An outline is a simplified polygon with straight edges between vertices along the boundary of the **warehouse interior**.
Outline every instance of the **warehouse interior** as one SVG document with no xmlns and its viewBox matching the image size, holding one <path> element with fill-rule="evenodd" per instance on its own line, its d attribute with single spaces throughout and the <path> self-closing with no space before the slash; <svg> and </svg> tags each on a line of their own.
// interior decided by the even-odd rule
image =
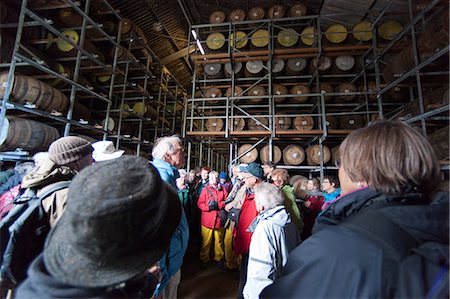
<svg viewBox="0 0 450 299">
<path fill-rule="evenodd" d="M 166 1 L 138 0 L 134 1 L 9 0 L 1 2 L 1 115 L 0 122 L 2 159 L 25 159 L 36 152 L 45 150 L 52 141 L 63 135 L 79 135 L 91 141 L 107 139 L 129 154 L 147 157 L 156 138 L 176 133 L 184 139 L 187 156 L 187 169 L 207 165 L 214 169 L 226 170 L 229 164 L 272 161 L 294 174 L 318 177 L 337 172 L 334 163 L 340 142 L 351 132 L 376 119 L 398 119 L 414 125 L 429 137 L 441 160 L 445 177 L 448 170 L 449 101 L 448 84 L 448 1 L 417 1 L 383 0 L 361 1 L 239 1 L 188 0 Z M 22 149 L 30 155 L 10 154 L 18 148 Z"/>
</svg>

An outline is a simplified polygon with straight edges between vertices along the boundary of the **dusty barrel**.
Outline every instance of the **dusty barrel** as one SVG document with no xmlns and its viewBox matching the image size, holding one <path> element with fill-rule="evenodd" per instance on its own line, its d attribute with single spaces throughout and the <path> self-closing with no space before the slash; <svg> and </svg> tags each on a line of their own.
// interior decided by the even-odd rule
<svg viewBox="0 0 450 299">
<path fill-rule="evenodd" d="M 313 117 L 309 116 L 298 116 L 294 118 L 294 122 L 293 127 L 297 130 L 303 131 L 304 130 L 309 130 L 313 129 L 314 125 L 314 121 Z"/>
<path fill-rule="evenodd" d="M 247 95 L 247 96 L 251 96 L 258 97 L 266 95 L 266 89 L 262 86 L 260 85 L 256 85 L 254 86 L 248 90 Z M 263 101 L 263 98 L 251 98 L 250 100 L 249 98 L 249 102 L 254 103 L 259 103 Z"/>
<path fill-rule="evenodd" d="M 208 132 L 209 131 L 221 131 L 223 127 L 224 122 L 223 121 L 221 118 L 210 118 L 205 121 L 205 126 Z"/>
<path fill-rule="evenodd" d="M 390 89 L 384 94 L 384 98 L 387 100 L 396 102 L 401 101 L 408 101 L 409 99 L 409 92 L 407 88 L 405 87 L 398 86 L 394 86 L 394 87 Z"/>
<path fill-rule="evenodd" d="M 352 33 L 355 39 L 361 41 L 368 41 L 372 39 L 372 30 L 370 29 L 372 25 L 371 23 L 366 21 L 361 21 L 363 22 L 358 23 L 353 26 Z"/>
<path fill-rule="evenodd" d="M 271 70 L 274 75 L 280 74 L 283 70 L 285 66 L 285 64 L 284 60 L 280 59 L 272 59 L 272 61 L 267 61 L 266 65 L 269 70 Z"/>
<path fill-rule="evenodd" d="M 328 83 L 320 83 L 320 88 L 317 88 L 317 85 L 314 89 L 313 88 L 314 92 L 323 94 L 326 103 L 332 101 L 334 97 L 333 95 L 326 95 L 334 92 L 334 89 L 332 85 Z"/>
<path fill-rule="evenodd" d="M 347 30 L 344 25 L 338 24 L 334 24 L 334 25 L 329 26 L 325 33 L 325 36 L 328 41 L 332 43 L 342 43 L 347 37 Z"/>
<path fill-rule="evenodd" d="M 291 58 L 287 60 L 286 65 L 286 75 L 297 75 L 301 73 L 306 68 L 307 64 L 307 60 L 303 58 Z"/>
<path fill-rule="evenodd" d="M 229 130 L 232 131 L 241 131 L 244 129 L 245 125 L 245 121 L 243 118 L 237 117 L 235 116 L 234 118 L 230 118 L 229 121 Z"/>
<path fill-rule="evenodd" d="M 229 62 L 225 63 L 224 66 L 224 74 L 226 78 L 230 78 L 234 73 L 235 78 L 238 78 L 242 76 L 243 69 L 243 65 L 242 62 L 238 61 L 233 61 L 233 63 Z"/>
<path fill-rule="evenodd" d="M 307 101 L 309 97 L 310 96 L 302 96 L 302 95 L 311 93 L 310 92 L 310 90 L 306 85 L 302 84 L 295 84 L 290 90 L 290 94 L 297 95 L 296 97 L 289 98 L 293 101 L 297 103 L 303 103 Z"/>
<path fill-rule="evenodd" d="M 62 38 L 58 37 L 56 40 L 55 46 L 52 45 L 48 50 L 54 55 L 64 57 L 75 57 L 78 51 L 73 45 Z M 83 49 L 85 50 L 100 61 L 103 62 L 105 61 L 104 57 L 103 52 L 98 49 L 94 44 L 87 39 L 84 40 Z M 70 40 L 75 44 L 79 45 L 80 39 L 80 35 L 77 31 L 73 30 L 65 30 L 61 34 Z M 88 60 L 84 63 L 90 63 Z"/>
<path fill-rule="evenodd" d="M 277 37 L 277 44 L 283 47 L 289 48 L 294 46 L 297 45 L 299 36 L 297 32 L 293 29 L 291 28 L 287 28 L 279 31 Z"/>
<path fill-rule="evenodd" d="M 305 199 L 307 194 L 307 188 L 308 178 L 305 177 L 300 175 L 298 175 L 294 177 L 297 177 L 294 183 L 292 184 L 294 188 L 294 192 L 297 198 Z"/>
<path fill-rule="evenodd" d="M 346 129 L 351 130 L 358 129 L 364 127 L 365 122 L 363 116 L 359 115 L 355 114 L 357 115 L 343 115 L 339 116 L 339 128 L 342 129 Z"/>
<path fill-rule="evenodd" d="M 262 61 L 260 60 L 253 60 L 251 61 L 247 61 L 245 65 L 245 75 L 248 77 L 253 77 L 262 76 L 264 72 L 264 65 Z"/>
<path fill-rule="evenodd" d="M 367 92 L 372 94 L 362 95 L 360 97 L 361 100 L 365 100 L 365 96 L 367 96 L 368 100 L 371 101 L 375 101 L 376 99 L 376 82 L 372 81 L 368 81 L 370 82 L 367 82 L 367 86 L 363 85 L 359 86 L 358 91 L 361 92 Z"/>
<path fill-rule="evenodd" d="M 210 50 L 217 51 L 223 48 L 225 44 L 225 37 L 222 33 L 216 32 L 215 32 L 208 35 L 206 41 L 206 45 Z"/>
<path fill-rule="evenodd" d="M 132 113 L 132 110 L 128 103 L 123 103 L 120 108 L 121 112 L 122 112 L 122 116 L 123 118 L 127 118 L 130 114 L 131 111 Z"/>
<path fill-rule="evenodd" d="M 246 14 L 244 10 L 239 8 L 231 11 L 228 19 L 231 23 L 232 22 L 244 21 L 246 17 Z"/>
<path fill-rule="evenodd" d="M 449 137 L 448 139 L 449 133 L 449 126 L 447 126 L 437 130 L 436 131 L 429 135 L 429 140 L 436 154 L 438 159 L 443 160 L 448 160 L 449 158 Z"/>
<path fill-rule="evenodd" d="M 223 75 L 222 64 L 218 63 L 210 63 L 204 65 L 204 73 L 208 79 L 214 79 L 221 78 Z"/>
<path fill-rule="evenodd" d="M 269 32 L 265 29 L 257 29 L 251 36 L 251 43 L 254 47 L 258 48 L 262 48 L 267 47 L 267 46 L 269 42 Z"/>
<path fill-rule="evenodd" d="M 3 126 L 0 133 L 0 151 L 13 151 L 17 148 L 20 148 L 33 154 L 40 151 L 47 151 L 49 146 L 52 142 L 60 137 L 59 131 L 55 128 L 39 122 L 27 119 L 7 116 L 4 120 Z"/>
<path fill-rule="evenodd" d="M 272 86 L 272 95 L 273 93 L 275 103 L 280 103 L 284 101 L 286 99 L 284 95 L 288 94 L 288 90 L 286 86 L 280 84 L 276 84 Z"/>
<path fill-rule="evenodd" d="M 145 113 L 146 113 L 148 108 L 146 104 L 142 102 L 137 102 L 133 105 L 132 109 L 134 114 L 139 115 L 137 116 L 143 117 Z"/>
<path fill-rule="evenodd" d="M 328 128 L 329 129 L 338 129 L 339 125 L 339 121 L 337 117 L 333 115 L 326 115 L 326 125 Z"/>
<path fill-rule="evenodd" d="M 11 62 L 12 59 L 12 55 L 14 48 L 15 37 L 13 35 L 9 34 L 4 30 L 0 30 L 0 62 L 3 63 L 3 62 L 7 63 Z"/>
<path fill-rule="evenodd" d="M 205 98 L 212 98 L 207 101 L 208 105 L 209 103 L 214 104 L 218 102 L 217 100 L 214 100 L 214 98 L 222 97 L 222 93 L 221 89 L 215 87 L 211 87 L 205 90 Z"/>
<path fill-rule="evenodd" d="M 355 65 L 355 58 L 352 56 L 339 56 L 335 58 L 335 65 L 337 69 L 343 72 L 347 72 L 353 69 Z"/>
<path fill-rule="evenodd" d="M 72 79 L 73 75 L 73 73 L 71 69 L 70 68 L 59 63 L 55 63 L 55 64 L 51 66 L 51 69 L 55 71 L 61 75 L 67 78 Z M 59 88 L 65 85 L 66 84 L 62 79 L 58 78 L 54 78 L 54 79 L 45 80 L 45 83 L 52 87 Z M 87 80 L 80 76 L 79 76 L 78 80 L 82 85 L 86 86 Z"/>
<path fill-rule="evenodd" d="M 262 164 L 267 163 L 265 162 L 271 161 L 276 164 L 281 160 L 282 154 L 281 150 L 278 146 L 274 145 L 272 147 L 273 151 L 272 152 L 273 159 L 270 159 L 269 156 L 269 145 L 264 145 L 259 152 L 260 159 Z"/>
<path fill-rule="evenodd" d="M 144 104 L 146 105 L 147 110 L 145 114 L 144 115 L 145 117 L 150 118 L 153 120 L 156 120 L 158 118 L 158 114 L 157 110 L 150 104 L 148 103 Z"/>
<path fill-rule="evenodd" d="M 58 19 L 63 23 L 69 27 L 78 27 L 82 25 L 82 21 L 83 19 L 81 15 L 72 8 L 63 8 L 58 11 Z M 112 35 L 117 32 L 118 26 L 114 22 L 106 21 L 99 24 L 105 33 Z M 97 29 L 93 28 L 87 28 L 86 32 L 86 36 L 92 38 L 103 37 L 102 33 L 100 33 Z"/>
<path fill-rule="evenodd" d="M 254 7 L 250 9 L 248 13 L 248 19 L 251 20 L 259 20 L 264 19 L 265 15 L 265 11 L 264 8 L 260 7 Z"/>
<path fill-rule="evenodd" d="M 270 6 L 267 12 L 267 17 L 270 19 L 275 19 L 282 18 L 284 17 L 286 13 L 286 9 L 285 6 L 281 5 L 274 5 Z"/>
<path fill-rule="evenodd" d="M 304 161 L 305 157 L 305 153 L 302 147 L 297 145 L 291 144 L 290 143 L 283 151 L 283 158 L 284 164 L 289 165 L 299 165 Z"/>
<path fill-rule="evenodd" d="M 13 87 L 11 93 L 10 101 L 20 104 L 30 103 L 36 105 L 36 109 L 48 112 L 52 112 L 54 110 L 63 113 L 67 111 L 69 103 L 68 98 L 60 91 L 42 82 L 31 77 L 19 75 L 15 75 Z M 8 72 L 2 72 L 0 75 L 0 98 L 3 98 L 5 91 Z"/>
<path fill-rule="evenodd" d="M 217 10 L 212 12 L 209 18 L 209 23 L 212 24 L 219 24 L 224 22 L 226 17 L 226 16 L 224 12 L 220 10 Z"/>
<path fill-rule="evenodd" d="M 299 180 L 304 178 L 305 179 L 307 178 L 302 175 L 293 175 L 295 176 L 290 176 L 289 180 L 289 184 L 292 186 L 294 186 L 295 183 Z"/>
<path fill-rule="evenodd" d="M 343 95 L 338 95 L 337 94 L 336 99 L 347 102 L 352 102 L 356 97 L 356 95 L 349 94 L 352 93 L 357 92 L 357 86 L 351 83 L 343 83 L 339 85 L 338 85 L 335 90 L 336 93 L 340 93 Z"/>
<path fill-rule="evenodd" d="M 72 119 L 77 121 L 82 120 L 86 121 L 90 121 L 91 117 L 91 111 L 89 108 L 82 104 L 78 103 L 78 101 L 75 101 L 74 106 L 73 112 Z"/>
<path fill-rule="evenodd" d="M 276 130 L 286 130 L 290 128 L 291 126 L 291 121 L 292 121 L 290 117 L 288 117 L 276 116 L 274 120 L 274 125 Z"/>
<path fill-rule="evenodd" d="M 242 163 L 251 163 L 255 161 L 258 157 L 258 152 L 256 148 L 254 148 L 250 150 L 253 146 L 252 144 L 244 144 L 238 148 L 238 156 L 243 156 L 238 160 Z"/>
<path fill-rule="evenodd" d="M 307 161 L 308 165 L 320 165 L 321 161 L 323 161 L 323 165 L 324 164 L 328 163 L 331 158 L 331 154 L 330 150 L 327 146 L 323 145 L 322 144 L 323 154 L 323 160 L 322 158 L 320 150 L 320 145 L 316 144 L 309 147 L 306 150 Z"/>
<path fill-rule="evenodd" d="M 123 36 L 129 36 L 133 34 L 131 33 L 135 33 L 140 40 L 145 44 L 149 43 L 148 42 L 146 37 L 143 31 L 140 27 L 136 25 L 129 19 L 124 18 L 122 24 L 122 31 L 121 31 Z"/>
<path fill-rule="evenodd" d="M 242 31 L 235 31 L 235 32 L 229 35 L 229 41 L 230 47 L 234 47 L 237 49 L 241 50 L 245 48 L 245 47 L 248 43 L 248 39 L 246 33 Z"/>
<path fill-rule="evenodd" d="M 403 29 L 402 25 L 399 22 L 390 20 L 392 21 L 387 21 L 382 23 L 378 28 L 378 35 L 382 38 L 389 41 L 394 39 Z"/>
<path fill-rule="evenodd" d="M 234 92 L 233 89 L 231 87 L 227 88 L 225 94 L 226 97 L 239 97 L 243 95 L 243 89 L 241 87 L 237 86 L 234 87 Z M 236 98 L 235 101 L 237 100 Z"/>
<path fill-rule="evenodd" d="M 313 71 L 316 69 L 317 69 L 322 73 L 331 70 L 332 64 L 332 60 L 330 57 L 326 56 L 323 56 L 319 58 L 321 59 L 314 58 L 311 62 L 311 71 Z"/>
<path fill-rule="evenodd" d="M 337 146 L 336 146 L 332 148 L 331 149 L 331 160 L 333 164 L 336 164 L 336 161 L 339 161 L 340 159 L 339 145 Z"/>
<path fill-rule="evenodd" d="M 264 126 L 268 127 L 268 118 L 264 117 L 257 117 L 256 120 L 252 118 L 249 118 L 247 121 L 247 126 L 248 130 L 253 131 L 263 131 L 267 129 Z"/>
<path fill-rule="evenodd" d="M 294 4 L 288 11 L 288 16 L 291 17 L 298 17 L 303 16 L 307 14 L 307 7 L 302 3 L 297 3 L 299 4 Z"/>
<path fill-rule="evenodd" d="M 315 28 L 313 26 L 309 26 L 302 30 L 302 31 L 300 35 L 300 39 L 303 44 L 307 46 L 311 46 L 315 44 L 317 40 L 317 37 Z"/>
</svg>

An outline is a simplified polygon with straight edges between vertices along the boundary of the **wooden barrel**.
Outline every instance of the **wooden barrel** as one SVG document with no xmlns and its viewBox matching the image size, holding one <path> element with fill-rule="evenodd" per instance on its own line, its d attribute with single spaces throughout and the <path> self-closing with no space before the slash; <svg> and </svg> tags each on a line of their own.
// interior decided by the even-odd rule
<svg viewBox="0 0 450 299">
<path fill-rule="evenodd" d="M 222 93 L 221 89 L 215 87 L 211 87 L 205 90 L 205 98 L 215 98 L 222 97 Z M 216 100 L 208 100 L 208 103 L 212 103 L 213 104 L 219 102 Z"/>
<path fill-rule="evenodd" d="M 142 29 L 131 21 L 130 19 L 126 19 L 126 17 L 122 23 L 122 35 L 125 36 L 129 36 L 134 32 L 138 37 L 144 44 L 148 44 L 148 41 Z"/>
<path fill-rule="evenodd" d="M 214 79 L 221 78 L 223 75 L 222 68 L 222 64 L 218 63 L 210 63 L 204 65 L 204 73 L 208 79 Z"/>
<path fill-rule="evenodd" d="M 233 61 L 233 66 L 231 62 L 228 62 L 224 64 L 224 74 L 226 78 L 230 78 L 233 73 L 234 73 L 236 79 L 242 76 L 242 72 L 243 66 L 242 62 L 238 61 Z"/>
<path fill-rule="evenodd" d="M 330 115 L 326 115 L 326 124 L 328 129 L 334 129 L 332 130 L 338 129 L 339 125 L 339 120 L 336 116 Z"/>
<path fill-rule="evenodd" d="M 146 104 L 140 101 L 134 104 L 132 109 L 134 114 L 139 115 L 137 116 L 143 117 L 147 110 L 148 109 Z"/>
<path fill-rule="evenodd" d="M 211 50 L 216 51 L 221 49 L 225 44 L 225 36 L 221 33 L 219 32 L 215 32 L 208 35 L 206 41 L 206 46 Z"/>
<path fill-rule="evenodd" d="M 292 47 L 298 44 L 298 34 L 295 30 L 291 28 L 286 28 L 288 29 L 284 29 L 280 30 L 277 36 L 277 43 L 283 47 Z"/>
<path fill-rule="evenodd" d="M 372 24 L 371 23 L 366 21 L 361 21 L 363 22 L 358 23 L 353 27 L 352 32 L 355 39 L 361 41 L 368 41 L 372 39 L 372 31 L 370 28 Z"/>
<path fill-rule="evenodd" d="M 383 22 L 378 28 L 378 35 L 382 38 L 389 41 L 394 39 L 403 29 L 402 25 L 399 22 L 390 20 L 390 21 Z"/>
<path fill-rule="evenodd" d="M 289 180 L 289 184 L 292 186 L 294 186 L 295 183 L 301 179 L 308 179 L 302 175 L 293 175 L 295 176 L 290 176 Z"/>
<path fill-rule="evenodd" d="M 235 96 L 233 97 L 238 97 L 243 95 L 243 89 L 241 87 L 237 86 L 235 86 L 234 90 L 234 94 L 231 87 L 227 88 L 225 94 L 226 97 L 230 97 Z"/>
<path fill-rule="evenodd" d="M 339 145 L 332 148 L 331 149 L 331 158 L 332 164 L 336 164 L 336 161 L 340 160 L 340 157 L 339 146 Z"/>
<path fill-rule="evenodd" d="M 301 130 L 299 131 L 308 130 L 312 130 L 314 126 L 314 121 L 313 117 L 309 116 L 298 116 L 294 118 L 294 123 L 293 125 L 296 130 Z"/>
<path fill-rule="evenodd" d="M 250 60 L 252 61 L 247 61 L 245 65 L 245 73 L 247 77 L 253 77 L 262 76 L 262 75 L 264 72 L 264 65 L 262 61 L 260 60 Z"/>
<path fill-rule="evenodd" d="M 373 92 L 373 94 L 371 94 L 367 95 L 368 100 L 371 101 L 375 101 L 376 99 L 376 93 L 375 95 L 376 89 L 376 82 L 372 81 L 368 81 L 370 82 L 367 82 L 367 86 L 361 85 L 358 89 L 359 92 Z M 363 95 L 360 96 L 361 100 L 365 100 L 365 96 Z"/>
<path fill-rule="evenodd" d="M 336 93 L 342 93 L 349 94 L 347 93 L 357 92 L 357 86 L 351 83 L 343 83 L 339 85 L 338 85 L 335 90 Z M 353 101 L 356 97 L 356 95 L 352 95 L 348 94 L 350 95 L 344 95 L 336 96 L 336 100 L 337 99 L 344 101 L 349 102 Z"/>
<path fill-rule="evenodd" d="M 7 63 L 11 62 L 12 58 L 12 55 L 14 47 L 15 37 L 4 30 L 0 30 L 0 63 Z"/>
<path fill-rule="evenodd" d="M 32 104 L 36 105 L 36 109 L 43 111 L 50 112 L 54 110 L 59 112 L 64 113 L 68 110 L 69 102 L 68 98 L 60 91 L 38 80 L 31 77 L 19 75 L 15 75 L 13 87 L 11 93 L 10 101 L 20 104 L 32 103 Z M 5 91 L 8 72 L 2 72 L 0 75 L 0 98 L 3 98 Z"/>
<path fill-rule="evenodd" d="M 286 130 L 290 128 L 291 126 L 291 119 L 290 117 L 286 117 L 276 116 L 274 121 L 274 125 L 276 130 Z"/>
<path fill-rule="evenodd" d="M 63 39 L 58 37 L 56 40 L 56 47 L 57 51 L 49 49 L 52 54 L 63 57 L 76 57 L 78 50 L 74 48 L 74 46 Z M 84 40 L 83 48 L 92 55 L 96 57 L 99 61 L 103 62 L 105 61 L 103 53 L 97 48 L 87 39 Z M 80 38 L 79 33 L 74 30 L 66 30 L 61 33 L 76 44 L 79 44 Z"/>
<path fill-rule="evenodd" d="M 341 129 L 354 130 L 364 127 L 364 117 L 360 115 L 343 115 L 339 116 L 339 128 Z"/>
<path fill-rule="evenodd" d="M 345 72 L 352 70 L 355 65 L 355 58 L 352 56 L 339 56 L 335 58 L 335 66 L 336 66 L 338 70 Z"/>
<path fill-rule="evenodd" d="M 251 36 L 251 43 L 254 47 L 259 48 L 267 47 L 267 46 L 269 42 L 269 34 L 267 30 L 265 29 L 257 29 Z"/>
<path fill-rule="evenodd" d="M 285 16 L 286 12 L 286 8 L 282 5 L 273 5 L 271 6 L 270 6 L 267 13 L 267 17 L 270 19 L 275 19 L 282 18 Z"/>
<path fill-rule="evenodd" d="M 56 63 L 50 67 L 52 70 L 67 78 L 72 79 L 73 75 L 72 69 L 59 63 Z M 54 79 L 45 80 L 44 82 L 50 86 L 53 87 L 57 88 L 61 87 L 65 85 L 65 83 L 62 79 L 58 78 L 54 78 Z M 82 78 L 80 75 L 79 79 Z"/>
<path fill-rule="evenodd" d="M 232 131 L 241 131 L 244 129 L 245 125 L 245 119 L 236 117 L 232 118 L 234 119 L 230 118 L 229 121 L 229 130 Z"/>
<path fill-rule="evenodd" d="M 223 127 L 223 120 L 220 118 L 210 118 L 206 120 L 205 125 L 207 131 L 221 131 Z"/>
<path fill-rule="evenodd" d="M 285 65 L 284 60 L 280 59 L 272 59 L 272 61 L 267 61 L 266 66 L 271 70 L 274 75 L 280 74 L 283 70 Z"/>
<path fill-rule="evenodd" d="M 82 104 L 75 100 L 73 112 L 72 119 L 73 120 L 79 121 L 80 120 L 88 121 L 89 122 L 91 118 L 91 110 Z"/>
<path fill-rule="evenodd" d="M 307 148 L 306 151 L 307 161 L 308 165 L 320 165 L 321 158 L 320 149 L 320 145 L 316 144 L 317 145 L 312 145 Z M 323 145 L 322 144 L 323 152 L 323 164 L 324 164 L 328 163 L 331 157 L 331 153 L 329 148 L 327 146 Z"/>
<path fill-rule="evenodd" d="M 331 95 L 326 95 L 334 92 L 334 89 L 332 85 L 328 83 L 320 83 L 320 89 L 317 88 L 317 85 L 314 89 L 315 93 L 319 92 L 325 95 L 325 102 L 329 102 L 333 100 L 333 96 Z"/>
<path fill-rule="evenodd" d="M 248 39 L 246 33 L 242 31 L 235 31 L 235 32 L 229 35 L 229 41 L 230 47 L 234 47 L 237 49 L 243 49 L 248 43 Z"/>
<path fill-rule="evenodd" d="M 128 103 L 124 102 L 121 106 L 120 108 L 122 112 L 122 116 L 123 118 L 127 118 L 133 110 L 131 108 Z"/>
<path fill-rule="evenodd" d="M 224 12 L 220 10 L 215 10 L 217 11 L 213 11 L 210 16 L 209 21 L 210 24 L 219 24 L 224 22 L 226 17 Z"/>
<path fill-rule="evenodd" d="M 291 17 L 298 17 L 303 16 L 307 14 L 307 7 L 302 3 L 297 3 L 299 4 L 294 4 L 288 11 L 288 16 Z"/>
<path fill-rule="evenodd" d="M 298 176 L 301 178 L 296 179 L 296 180 L 293 185 L 294 189 L 294 194 L 295 194 L 297 198 L 305 199 L 308 194 L 307 188 L 308 178 L 307 178 L 303 176 Z"/>
<path fill-rule="evenodd" d="M 20 148 L 33 154 L 42 151 L 47 151 L 49 146 L 52 142 L 60 137 L 59 131 L 55 128 L 39 122 L 27 119 L 8 116 L 4 119 L 4 123 L 0 133 L 0 151 L 13 151 L 18 148 Z"/>
<path fill-rule="evenodd" d="M 304 161 L 305 157 L 305 153 L 302 147 L 294 144 L 289 144 L 283 151 L 283 160 L 285 165 L 299 165 Z"/>
<path fill-rule="evenodd" d="M 239 161 L 242 163 L 251 163 L 255 161 L 258 157 L 258 152 L 256 148 L 254 148 L 240 158 Z M 248 150 L 254 145 L 251 144 L 244 144 L 238 148 L 238 154 L 239 156 L 241 155 Z"/>
<path fill-rule="evenodd" d="M 259 153 L 261 164 L 265 164 L 267 162 L 271 161 L 276 164 L 278 164 L 281 159 L 282 155 L 281 149 L 278 146 L 274 145 L 273 146 L 273 153 L 272 151 L 273 160 L 269 159 L 269 145 L 264 145 L 266 146 L 263 146 L 259 152 Z"/>
<path fill-rule="evenodd" d="M 311 26 L 309 26 L 302 30 L 302 31 L 300 35 L 300 39 L 304 45 L 309 46 L 311 46 L 315 44 L 317 40 L 316 32 L 315 27 Z"/>
<path fill-rule="evenodd" d="M 303 94 L 309 94 L 310 92 L 310 90 L 306 85 L 302 84 L 295 84 L 290 90 L 290 94 L 300 95 L 298 96 L 290 98 L 295 102 L 299 103 L 303 103 L 307 101 L 309 97 L 310 96 L 300 96 Z"/>
<path fill-rule="evenodd" d="M 147 103 L 145 104 L 147 109 L 145 114 L 144 115 L 145 117 L 150 118 L 154 121 L 158 118 L 158 113 L 157 111 L 151 104 Z"/>
<path fill-rule="evenodd" d="M 287 60 L 286 65 L 286 75 L 297 75 L 299 74 L 306 68 L 307 64 L 307 60 L 303 58 L 291 58 Z"/>
<path fill-rule="evenodd" d="M 247 120 L 247 124 L 248 130 L 253 131 L 263 131 L 267 129 L 262 125 L 268 126 L 268 118 L 262 117 L 257 117 L 256 120 L 252 118 L 250 118 Z"/>
<path fill-rule="evenodd" d="M 328 27 L 328 28 L 325 33 L 325 35 L 326 39 L 332 43 L 342 43 L 347 37 L 347 30 L 344 25 L 339 24 L 335 24 Z"/>
<path fill-rule="evenodd" d="M 260 7 L 254 7 L 250 9 L 248 13 L 248 19 L 251 20 L 259 20 L 264 19 L 265 15 L 265 11 L 264 8 Z"/>
<path fill-rule="evenodd" d="M 388 90 L 384 95 L 384 98 L 385 96 L 386 100 L 396 102 L 405 101 L 405 102 L 409 100 L 409 95 L 408 88 L 399 86 L 394 86 L 394 87 Z"/>
<path fill-rule="evenodd" d="M 233 22 L 244 21 L 246 17 L 246 14 L 244 10 L 239 8 L 237 9 L 232 10 L 229 16 L 228 20 L 231 22 Z"/>
<path fill-rule="evenodd" d="M 283 102 L 286 98 L 281 96 L 288 94 L 288 90 L 286 86 L 280 84 L 276 84 L 272 86 L 272 94 L 278 97 L 274 97 L 274 99 L 275 103 L 279 103 Z"/>
<path fill-rule="evenodd" d="M 332 61 L 331 57 L 325 56 L 323 56 L 319 58 L 321 59 L 317 59 L 317 57 L 312 60 L 311 65 L 312 65 L 311 70 L 318 68 L 321 73 L 326 72 L 330 70 L 332 66 Z"/>
<path fill-rule="evenodd" d="M 259 85 L 256 85 L 254 86 L 248 90 L 247 95 L 250 96 L 262 96 L 266 95 L 266 90 L 263 86 Z M 263 101 L 263 98 L 253 98 L 248 100 L 250 101 L 248 102 L 255 103 L 259 103 Z"/>
<path fill-rule="evenodd" d="M 82 21 L 83 19 L 81 15 L 76 11 L 72 8 L 61 8 L 58 12 L 58 19 L 68 27 L 78 27 L 82 25 Z M 100 24 L 105 33 L 112 35 L 117 29 L 117 25 L 111 21 L 107 21 L 102 24 Z M 86 37 L 93 38 L 104 37 L 97 29 L 93 28 L 87 28 L 86 33 Z"/>
<path fill-rule="evenodd" d="M 437 130 L 428 136 L 431 145 L 433 148 L 439 160 L 448 160 L 450 151 L 449 150 L 449 126 L 446 126 L 442 128 Z"/>
</svg>

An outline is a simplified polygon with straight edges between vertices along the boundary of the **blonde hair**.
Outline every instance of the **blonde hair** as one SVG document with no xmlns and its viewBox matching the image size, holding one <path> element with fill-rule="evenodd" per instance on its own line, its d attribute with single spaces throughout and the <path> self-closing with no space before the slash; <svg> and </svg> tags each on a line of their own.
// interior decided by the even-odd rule
<svg viewBox="0 0 450 299">
<path fill-rule="evenodd" d="M 277 179 L 278 179 L 282 180 L 284 185 L 289 183 L 289 175 L 287 170 L 285 169 L 279 169 L 279 168 L 272 171 L 271 176 L 272 180 Z"/>
<path fill-rule="evenodd" d="M 364 181 L 373 189 L 392 195 L 399 195 L 409 191 L 422 192 L 424 196 L 430 196 L 438 189 L 440 172 L 438 161 L 433 149 L 425 137 L 421 135 L 419 131 L 404 123 L 397 121 L 378 121 L 367 127 L 352 132 L 342 143 L 339 149 L 342 166 L 349 177 L 353 182 Z"/>
</svg>

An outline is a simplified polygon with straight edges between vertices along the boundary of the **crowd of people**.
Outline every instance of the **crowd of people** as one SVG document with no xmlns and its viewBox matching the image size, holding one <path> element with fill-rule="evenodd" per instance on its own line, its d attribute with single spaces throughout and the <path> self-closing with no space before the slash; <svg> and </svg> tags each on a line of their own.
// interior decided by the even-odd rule
<svg viewBox="0 0 450 299">
<path fill-rule="evenodd" d="M 2 236 L 14 240 L 2 246 L 2 298 L 6 289 L 14 290 L 16 298 L 62 298 L 87 297 L 110 298 L 176 298 L 184 259 L 188 246 L 199 255 L 198 270 L 206 269 L 213 262 L 221 271 L 240 273 L 236 298 L 311 297 L 421 297 L 423 291 L 432 290 L 434 297 L 448 297 L 448 244 L 449 238 L 448 193 L 438 192 L 440 171 L 438 162 L 428 141 L 411 126 L 398 122 L 381 121 L 351 133 L 340 146 L 339 177 L 309 178 L 304 195 L 298 199 L 289 181 L 289 172 L 271 162 L 230 165 L 230 169 L 212 169 L 206 165 L 192 170 L 184 170 L 186 156 L 182 141 L 178 136 L 162 137 L 154 144 L 150 160 L 125 154 L 110 141 L 100 141 L 92 144 L 80 137 L 62 137 L 51 144 L 47 152 L 36 155 L 35 164 L 0 173 L 3 190 L 1 201 Z M 438 257 L 440 273 L 422 272 L 421 288 L 401 288 L 405 282 L 400 270 L 401 259 L 396 251 L 407 252 L 413 247 Z M 19 204 L 30 191 L 39 204 L 28 204 L 27 211 L 33 209 L 33 215 L 45 215 L 42 229 L 30 220 L 20 221 L 25 213 Z M 21 258 L 20 270 L 15 259 L 21 247 L 30 244 L 30 237 L 38 246 Z M 402 248 L 396 240 L 415 240 L 409 248 Z M 447 279 L 440 280 L 442 270 L 447 270 Z"/>
</svg>

